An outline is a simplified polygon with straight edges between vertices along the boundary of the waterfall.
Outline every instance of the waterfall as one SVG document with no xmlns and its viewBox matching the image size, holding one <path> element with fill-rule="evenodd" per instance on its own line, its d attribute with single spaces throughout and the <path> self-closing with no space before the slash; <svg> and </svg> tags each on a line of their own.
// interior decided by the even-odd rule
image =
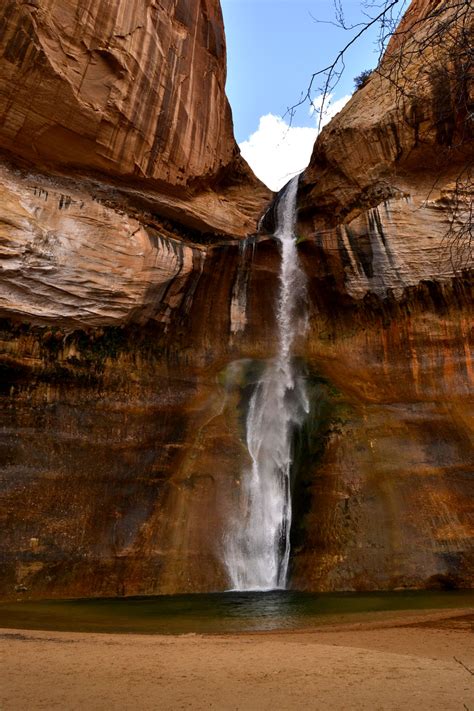
<svg viewBox="0 0 474 711">
<path fill-rule="evenodd" d="M 287 186 L 280 199 L 277 209 L 277 228 L 274 236 L 281 244 L 281 259 L 277 308 L 278 352 L 267 364 L 250 400 L 246 424 L 246 442 L 252 465 L 241 476 L 240 507 L 225 542 L 225 562 L 234 590 L 266 590 L 286 587 L 290 551 L 291 503 L 290 477 L 292 460 L 292 441 L 295 428 L 300 426 L 309 408 L 303 377 L 297 372 L 292 355 L 295 339 L 306 331 L 307 320 L 305 276 L 300 266 L 295 240 L 296 204 L 298 181 L 297 176 Z"/>
</svg>

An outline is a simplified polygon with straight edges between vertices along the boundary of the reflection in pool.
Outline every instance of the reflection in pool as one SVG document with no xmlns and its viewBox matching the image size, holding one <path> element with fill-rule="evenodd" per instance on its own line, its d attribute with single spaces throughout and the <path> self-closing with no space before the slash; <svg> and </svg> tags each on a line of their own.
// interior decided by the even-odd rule
<svg viewBox="0 0 474 711">
<path fill-rule="evenodd" d="M 474 607 L 474 593 L 469 591 L 437 592 L 417 591 L 401 592 L 345 593 L 318 594 L 288 591 L 242 592 L 144 597 L 37 601 L 0 603 L 0 626 L 9 628 L 96 632 L 158 634 L 219 633 L 307 628 L 325 624 L 383 618 L 383 612 Z"/>
</svg>

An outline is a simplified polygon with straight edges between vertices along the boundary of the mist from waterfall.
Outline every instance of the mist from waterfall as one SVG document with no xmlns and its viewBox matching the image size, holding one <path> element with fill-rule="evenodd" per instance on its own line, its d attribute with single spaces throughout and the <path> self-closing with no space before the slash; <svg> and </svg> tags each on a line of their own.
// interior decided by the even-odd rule
<svg viewBox="0 0 474 711">
<path fill-rule="evenodd" d="M 278 350 L 274 358 L 268 362 L 250 400 L 246 423 L 246 442 L 252 465 L 242 475 L 239 507 L 225 542 L 225 561 L 233 590 L 258 590 L 281 589 L 286 588 L 290 550 L 290 533 L 292 512 L 290 479 L 292 460 L 292 442 L 295 429 L 301 425 L 309 409 L 304 380 L 293 362 L 293 348 L 296 338 L 307 330 L 306 278 L 299 262 L 295 238 L 296 206 L 298 175 L 288 185 L 280 198 L 277 208 L 277 228 L 274 235 L 281 245 L 281 260 L 277 309 Z"/>
</svg>

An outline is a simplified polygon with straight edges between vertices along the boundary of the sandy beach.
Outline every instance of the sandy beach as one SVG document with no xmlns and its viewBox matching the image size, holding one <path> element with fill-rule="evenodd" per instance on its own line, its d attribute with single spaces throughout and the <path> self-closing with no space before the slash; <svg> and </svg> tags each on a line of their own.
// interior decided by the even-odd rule
<svg viewBox="0 0 474 711">
<path fill-rule="evenodd" d="M 110 709 L 139 710 L 212 709 L 258 711 L 288 711 L 297 709 L 389 711 L 413 709 L 420 711 L 474 711 L 474 609 L 458 611 L 429 612 L 413 615 L 394 614 L 381 620 L 329 626 L 295 632 L 275 632 L 252 634 L 158 636 L 111 634 L 94 634 L 4 629 L 0 631 L 1 668 L 1 710 L 6 711 L 29 709 Z"/>
</svg>

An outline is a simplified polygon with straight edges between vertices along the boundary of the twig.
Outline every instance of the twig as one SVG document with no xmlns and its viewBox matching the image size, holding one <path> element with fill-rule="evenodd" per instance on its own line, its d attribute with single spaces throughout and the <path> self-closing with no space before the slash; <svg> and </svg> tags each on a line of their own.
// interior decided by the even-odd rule
<svg viewBox="0 0 474 711">
<path fill-rule="evenodd" d="M 334 75 L 337 75 L 336 68 L 338 64 L 343 58 L 348 49 L 372 26 L 386 15 L 394 6 L 398 4 L 401 0 L 392 0 L 378 15 L 365 24 L 362 28 L 345 46 L 342 50 L 340 50 L 332 64 L 312 74 L 306 93 L 302 97 L 300 101 L 288 108 L 284 115 L 290 114 L 290 125 L 291 125 L 296 109 L 308 101 L 312 104 L 311 94 L 316 77 L 327 74 L 327 76 L 322 95 L 322 101 L 319 113 L 318 131 L 320 131 L 327 98 L 330 88 L 331 81 Z"/>
<path fill-rule="evenodd" d="M 473 676 L 474 676 L 474 671 L 472 670 L 468 667 L 460 660 L 458 659 L 454 656 L 454 660 L 458 663 L 467 671 Z"/>
</svg>

